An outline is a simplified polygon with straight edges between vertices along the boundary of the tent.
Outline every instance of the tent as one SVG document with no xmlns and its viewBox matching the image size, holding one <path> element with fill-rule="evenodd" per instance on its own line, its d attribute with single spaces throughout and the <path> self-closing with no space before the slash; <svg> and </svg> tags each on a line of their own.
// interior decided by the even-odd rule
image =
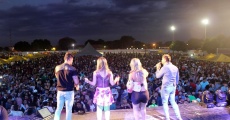
<svg viewBox="0 0 230 120">
<path fill-rule="evenodd" d="M 208 61 L 219 62 L 230 62 L 230 57 L 226 55 L 222 54 L 220 54 L 210 59 L 208 59 Z"/>
<path fill-rule="evenodd" d="M 199 60 L 208 60 L 213 58 L 217 55 L 211 53 L 211 54 L 206 55 L 202 57 L 196 58 Z"/>
<path fill-rule="evenodd" d="M 35 58 L 41 58 L 46 56 L 46 55 L 41 53 L 37 53 L 32 56 Z"/>
<path fill-rule="evenodd" d="M 0 64 L 4 64 L 8 63 L 7 60 L 0 58 Z"/>
<path fill-rule="evenodd" d="M 91 44 L 88 42 L 86 46 L 79 52 L 76 54 L 77 57 L 87 55 L 97 56 L 101 56 L 103 55 L 99 53 L 99 52 L 94 49 L 96 48 L 93 48 Z"/>
<path fill-rule="evenodd" d="M 45 54 L 40 53 L 36 53 L 34 54 L 28 54 L 24 56 L 24 57 L 28 59 L 32 59 L 44 57 L 49 54 L 45 53 Z"/>
<path fill-rule="evenodd" d="M 26 57 L 28 59 L 32 59 L 36 57 L 32 54 L 28 54 L 23 57 Z"/>
<path fill-rule="evenodd" d="M 11 57 L 8 59 L 6 60 L 11 62 L 20 61 L 27 61 L 28 59 L 24 57 L 16 55 L 12 57 Z"/>
</svg>

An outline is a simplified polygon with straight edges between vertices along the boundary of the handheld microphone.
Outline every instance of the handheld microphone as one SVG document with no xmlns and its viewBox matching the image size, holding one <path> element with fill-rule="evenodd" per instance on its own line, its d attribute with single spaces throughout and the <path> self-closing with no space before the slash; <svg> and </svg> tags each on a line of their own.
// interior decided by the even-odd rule
<svg viewBox="0 0 230 120">
<path fill-rule="evenodd" d="M 160 62 L 159 62 L 153 67 L 156 68 L 157 68 L 157 65 L 160 64 L 160 69 L 162 67 L 162 63 Z"/>
</svg>

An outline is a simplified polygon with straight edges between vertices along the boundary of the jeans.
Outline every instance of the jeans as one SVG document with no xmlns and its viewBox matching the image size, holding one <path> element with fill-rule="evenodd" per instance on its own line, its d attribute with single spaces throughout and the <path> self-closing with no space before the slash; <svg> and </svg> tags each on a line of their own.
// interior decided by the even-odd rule
<svg viewBox="0 0 230 120">
<path fill-rule="evenodd" d="M 62 112 L 62 110 L 65 102 L 66 110 L 66 120 L 72 120 L 72 109 L 74 101 L 74 91 L 58 91 L 57 94 L 57 108 L 55 112 L 54 119 L 55 120 L 60 120 L 61 110 Z"/>
<path fill-rule="evenodd" d="M 181 117 L 179 109 L 177 103 L 175 101 L 175 95 L 176 87 L 174 87 L 173 85 L 171 86 L 162 87 L 161 92 L 162 101 L 165 114 L 166 119 L 168 120 L 170 119 L 169 117 L 169 113 L 168 100 L 169 100 L 173 108 L 177 118 L 181 120 Z"/>
</svg>

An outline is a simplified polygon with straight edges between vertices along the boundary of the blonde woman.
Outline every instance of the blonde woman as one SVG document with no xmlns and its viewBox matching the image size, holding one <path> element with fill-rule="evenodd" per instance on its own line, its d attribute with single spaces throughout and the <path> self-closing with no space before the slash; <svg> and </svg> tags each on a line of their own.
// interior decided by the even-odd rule
<svg viewBox="0 0 230 120">
<path fill-rule="evenodd" d="M 126 86 L 127 86 L 128 91 L 132 91 L 131 99 L 133 107 L 133 111 L 135 120 L 139 120 L 140 115 L 141 117 L 142 120 L 143 120 L 147 119 L 145 118 L 146 114 L 146 105 L 148 101 L 149 97 L 149 93 L 148 90 L 146 77 L 148 76 L 148 72 L 143 68 L 141 63 L 139 59 L 137 58 L 133 58 L 130 63 L 131 70 L 129 74 L 129 78 Z"/>
<path fill-rule="evenodd" d="M 97 118 L 98 120 L 102 120 L 102 112 L 104 109 L 105 115 L 105 119 L 108 120 L 110 119 L 110 106 L 114 101 L 109 85 L 114 85 L 118 82 L 120 78 L 118 77 L 116 77 L 114 81 L 113 76 L 113 74 L 109 68 L 108 65 L 107 60 L 103 57 L 99 57 L 97 61 L 97 65 L 96 69 L 93 73 L 93 81 L 89 81 L 88 78 L 85 78 L 85 82 L 90 84 L 91 85 L 96 86 L 96 92 L 95 92 L 93 101 L 96 105 L 97 103 Z"/>
</svg>

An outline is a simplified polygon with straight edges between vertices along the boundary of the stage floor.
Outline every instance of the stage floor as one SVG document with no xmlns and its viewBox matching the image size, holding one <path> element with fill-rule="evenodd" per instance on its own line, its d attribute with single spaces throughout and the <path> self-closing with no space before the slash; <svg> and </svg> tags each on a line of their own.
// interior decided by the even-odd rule
<svg viewBox="0 0 230 120">
<path fill-rule="evenodd" d="M 230 108 L 228 107 L 222 107 L 206 108 L 198 104 L 194 103 L 189 103 L 191 104 L 180 104 L 179 106 L 182 118 L 184 119 L 182 120 L 230 120 Z M 118 110 L 111 110 L 111 120 L 134 120 L 132 109 L 120 109 Z M 161 107 L 152 108 L 148 108 L 147 111 L 147 120 L 164 120 L 164 113 L 162 105 Z M 73 113 L 73 120 L 96 120 L 96 112 L 87 112 L 87 113 L 83 115 L 79 115 L 75 113 Z M 170 110 L 171 120 L 176 120 L 176 118 L 173 110 L 170 106 L 169 112 Z M 65 115 L 64 110 L 61 117 L 61 120 L 65 120 Z"/>
<path fill-rule="evenodd" d="M 180 111 L 182 116 L 183 120 L 230 120 L 230 107 L 222 107 L 206 108 L 198 104 L 194 103 L 189 103 L 191 104 L 179 104 Z M 120 109 L 116 110 L 111 110 L 111 115 L 110 120 L 134 120 L 132 109 Z M 148 108 L 147 111 L 147 120 L 164 120 L 164 113 L 162 105 L 161 107 L 152 108 Z M 77 113 L 73 113 L 72 120 L 96 120 L 96 112 L 88 112 L 83 115 L 78 115 Z M 32 116 L 25 116 L 21 117 L 9 117 L 9 120 L 32 120 L 35 118 Z M 173 109 L 170 107 L 169 109 L 171 117 L 171 120 L 176 120 L 176 118 Z M 62 111 L 61 120 L 65 120 L 65 110 Z"/>
</svg>

